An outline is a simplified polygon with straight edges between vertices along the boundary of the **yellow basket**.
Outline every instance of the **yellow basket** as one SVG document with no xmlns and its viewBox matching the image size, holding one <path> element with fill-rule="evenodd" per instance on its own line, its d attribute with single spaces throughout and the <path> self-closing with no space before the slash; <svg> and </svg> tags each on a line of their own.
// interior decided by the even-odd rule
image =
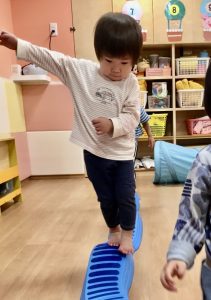
<svg viewBox="0 0 211 300">
<path fill-rule="evenodd" d="M 161 137 L 165 135 L 166 125 L 167 118 L 168 114 L 166 113 L 161 114 L 159 113 L 157 114 L 155 113 L 151 115 L 149 121 L 149 125 L 151 129 L 152 135 L 155 137 Z M 147 134 L 143 127 L 143 133 L 142 137 L 147 137 Z"/>
</svg>

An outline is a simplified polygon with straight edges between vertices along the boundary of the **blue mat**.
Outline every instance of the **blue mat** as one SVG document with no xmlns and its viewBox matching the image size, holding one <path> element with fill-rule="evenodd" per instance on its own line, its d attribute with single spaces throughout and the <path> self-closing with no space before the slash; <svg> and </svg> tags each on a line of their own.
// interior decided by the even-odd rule
<svg viewBox="0 0 211 300">
<path fill-rule="evenodd" d="M 128 296 L 130 288 L 132 283 L 134 272 L 134 264 L 133 255 L 125 255 L 119 252 L 118 247 L 111 247 L 106 243 L 95 246 L 91 253 L 88 265 L 80 300 L 116 300 L 120 299 L 125 300 L 129 300 Z M 137 192 L 135 196 L 136 208 L 136 219 L 135 228 L 133 232 L 133 241 L 134 251 L 137 251 L 140 246 L 142 238 L 143 227 L 142 226 L 142 222 L 139 211 L 140 209 L 140 199 Z"/>
</svg>

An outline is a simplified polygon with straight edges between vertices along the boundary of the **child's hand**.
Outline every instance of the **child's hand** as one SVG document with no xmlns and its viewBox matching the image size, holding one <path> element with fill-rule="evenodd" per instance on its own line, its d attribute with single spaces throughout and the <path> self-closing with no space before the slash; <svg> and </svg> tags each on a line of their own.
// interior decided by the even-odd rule
<svg viewBox="0 0 211 300">
<path fill-rule="evenodd" d="M 2 31 L 0 35 L 0 45 L 3 46 L 7 47 L 8 48 L 13 50 L 17 50 L 17 38 L 13 34 Z"/>
<path fill-rule="evenodd" d="M 182 279 L 184 277 L 187 267 L 186 263 L 183 261 L 177 260 L 174 260 L 167 262 L 164 266 L 160 276 L 160 280 L 162 284 L 166 289 L 170 291 L 177 292 L 176 284 L 174 279 L 172 279 L 176 276 L 178 279 Z"/>
<path fill-rule="evenodd" d="M 154 145 L 155 141 L 153 136 L 148 136 L 148 148 L 149 146 L 152 150 L 154 147 Z"/>
<path fill-rule="evenodd" d="M 113 124 L 111 120 L 107 118 L 103 117 L 99 117 L 94 119 L 93 118 L 92 123 L 95 128 L 97 134 L 100 135 L 107 133 L 105 134 L 111 134 L 113 131 Z"/>
</svg>

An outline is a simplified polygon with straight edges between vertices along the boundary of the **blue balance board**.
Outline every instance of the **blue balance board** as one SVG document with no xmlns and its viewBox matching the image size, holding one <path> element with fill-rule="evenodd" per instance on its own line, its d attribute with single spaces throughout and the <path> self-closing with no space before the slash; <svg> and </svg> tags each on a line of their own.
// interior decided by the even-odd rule
<svg viewBox="0 0 211 300">
<path fill-rule="evenodd" d="M 129 300 L 128 296 L 129 292 L 132 282 L 134 274 L 134 264 L 133 255 L 125 255 L 120 252 L 116 246 L 109 246 L 106 242 L 95 246 L 90 255 L 86 274 L 80 300 Z M 136 192 L 135 196 L 136 208 L 136 217 L 135 228 L 133 232 L 133 241 L 134 251 L 137 251 L 140 246 L 142 238 L 142 234 L 143 230 L 142 222 L 139 211 L 140 209 L 140 199 L 138 194 Z"/>
</svg>

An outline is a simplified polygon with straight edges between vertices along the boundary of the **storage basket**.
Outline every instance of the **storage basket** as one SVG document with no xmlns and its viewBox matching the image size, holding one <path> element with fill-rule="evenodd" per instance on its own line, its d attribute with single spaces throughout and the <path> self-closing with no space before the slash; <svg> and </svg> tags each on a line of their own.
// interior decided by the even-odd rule
<svg viewBox="0 0 211 300">
<path fill-rule="evenodd" d="M 177 90 L 177 98 L 178 106 L 181 107 L 201 107 L 203 102 L 204 90 L 205 89 L 188 89 L 186 90 Z"/>
<path fill-rule="evenodd" d="M 149 76 L 149 77 L 152 76 L 171 76 L 171 68 L 167 67 L 168 68 L 146 68 L 145 74 L 146 72 L 146 77 Z"/>
<path fill-rule="evenodd" d="M 169 108 L 170 106 L 170 95 L 166 96 L 168 97 L 160 98 L 158 98 L 154 96 L 148 96 L 148 105 L 149 109 L 158 109 Z"/>
<path fill-rule="evenodd" d="M 148 122 L 151 129 L 152 135 L 155 137 L 163 137 L 165 134 L 166 126 L 166 122 L 168 114 L 166 113 L 162 114 L 152 114 Z M 147 134 L 145 130 L 143 128 L 143 137 L 147 137 Z"/>
<path fill-rule="evenodd" d="M 140 105 L 145 108 L 147 101 L 147 93 L 149 92 L 145 91 L 140 91 Z"/>
<path fill-rule="evenodd" d="M 194 57 L 192 58 L 188 57 L 190 58 L 180 58 L 176 59 L 176 71 L 177 75 L 182 75 L 199 74 L 205 74 L 208 67 L 210 58 L 198 58 Z"/>
<path fill-rule="evenodd" d="M 187 119 L 186 122 L 187 133 L 190 135 L 199 134 L 211 134 L 211 119 L 208 117 L 202 117 L 204 118 L 192 119 Z"/>
</svg>

